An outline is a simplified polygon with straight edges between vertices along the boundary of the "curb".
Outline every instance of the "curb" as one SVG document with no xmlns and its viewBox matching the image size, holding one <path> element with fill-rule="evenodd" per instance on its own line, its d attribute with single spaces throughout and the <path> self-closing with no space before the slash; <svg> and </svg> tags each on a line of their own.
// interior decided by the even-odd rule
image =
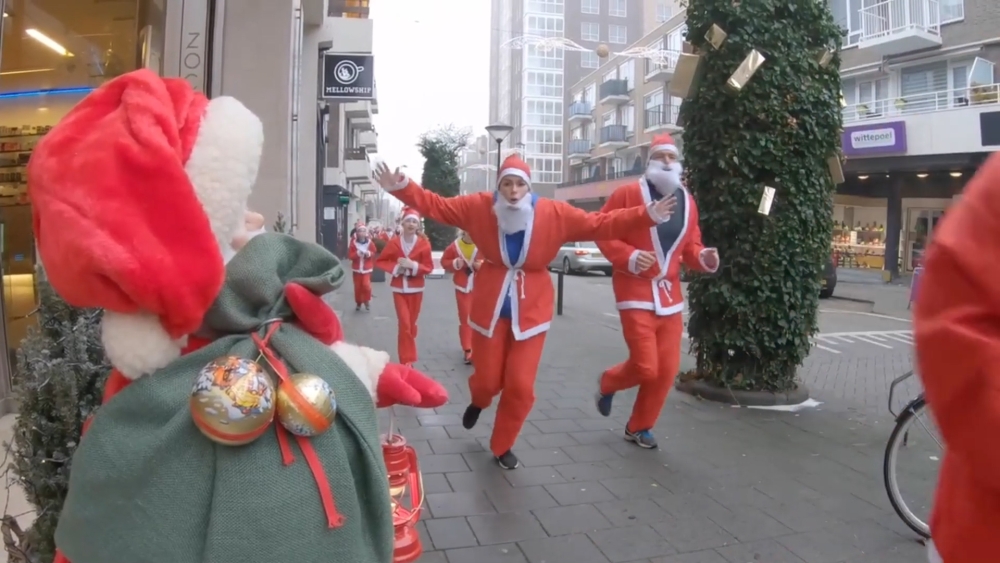
<svg viewBox="0 0 1000 563">
<path fill-rule="evenodd" d="M 809 390 L 800 383 L 796 389 L 785 393 L 757 391 L 732 390 L 711 385 L 700 379 L 686 381 L 679 381 L 674 385 L 678 391 L 709 401 L 739 406 L 764 406 L 797 405 L 809 400 Z"/>
</svg>

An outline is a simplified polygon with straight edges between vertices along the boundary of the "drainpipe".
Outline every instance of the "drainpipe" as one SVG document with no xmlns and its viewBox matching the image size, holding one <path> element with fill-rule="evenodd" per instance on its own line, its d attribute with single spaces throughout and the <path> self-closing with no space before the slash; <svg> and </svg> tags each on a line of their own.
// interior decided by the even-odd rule
<svg viewBox="0 0 1000 563">
<path fill-rule="evenodd" d="M 289 198 L 288 205 L 290 234 L 294 235 L 297 233 L 299 218 L 299 168 L 298 164 L 299 150 L 299 117 L 300 109 L 302 65 L 303 19 L 301 6 L 294 8 L 291 72 L 291 109 L 289 171 L 288 177 L 289 185 Z"/>
</svg>

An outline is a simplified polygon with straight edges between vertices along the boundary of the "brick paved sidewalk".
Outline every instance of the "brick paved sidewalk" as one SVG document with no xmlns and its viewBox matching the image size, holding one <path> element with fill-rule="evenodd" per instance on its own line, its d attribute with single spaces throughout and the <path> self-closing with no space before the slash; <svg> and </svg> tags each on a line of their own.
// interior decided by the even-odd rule
<svg viewBox="0 0 1000 563">
<path fill-rule="evenodd" d="M 524 467 L 510 472 L 497 468 L 486 448 L 494 413 L 491 407 L 472 432 L 461 428 L 460 416 L 468 402 L 466 379 L 471 370 L 462 364 L 457 338 L 456 315 L 450 280 L 429 280 L 419 324 L 419 368 L 448 386 L 451 403 L 434 411 L 395 407 L 394 424 L 418 449 L 427 492 L 427 510 L 420 525 L 426 552 L 421 563 L 906 563 L 926 561 L 922 548 L 889 508 L 881 479 L 881 458 L 890 427 L 854 423 L 837 414 L 818 410 L 793 414 L 730 408 L 672 393 L 656 431 L 660 450 L 641 450 L 623 441 L 621 434 L 635 395 L 617 397 L 612 418 L 599 417 L 592 402 L 597 373 L 626 354 L 619 336 L 572 312 L 555 320 L 537 382 L 537 401 L 515 450 Z M 354 312 L 350 284 L 332 298 L 350 340 L 395 353 L 395 320 L 388 286 L 377 283 L 371 312 Z"/>
</svg>

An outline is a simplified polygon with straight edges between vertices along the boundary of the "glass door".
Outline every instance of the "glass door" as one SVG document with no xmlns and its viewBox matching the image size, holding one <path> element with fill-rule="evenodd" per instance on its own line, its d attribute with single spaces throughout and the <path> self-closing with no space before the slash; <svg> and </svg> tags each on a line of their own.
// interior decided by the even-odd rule
<svg viewBox="0 0 1000 563">
<path fill-rule="evenodd" d="M 905 270 L 910 271 L 921 265 L 924 252 L 929 244 L 934 231 L 944 214 L 944 209 L 916 209 L 912 208 L 908 210 L 907 225 L 907 248 Z"/>
</svg>

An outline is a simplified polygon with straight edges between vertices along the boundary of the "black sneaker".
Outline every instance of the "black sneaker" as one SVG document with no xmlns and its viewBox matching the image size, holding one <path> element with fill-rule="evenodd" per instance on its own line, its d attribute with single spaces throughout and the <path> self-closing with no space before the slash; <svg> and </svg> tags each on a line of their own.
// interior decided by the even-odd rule
<svg viewBox="0 0 1000 563">
<path fill-rule="evenodd" d="M 364 304 L 366 311 L 370 311 L 370 302 L 367 302 Z"/>
<path fill-rule="evenodd" d="M 632 433 L 626 427 L 625 434 L 625 440 L 635 443 L 638 446 L 645 449 L 655 449 L 658 445 L 654 437 L 649 430 L 642 430 Z"/>
<path fill-rule="evenodd" d="M 518 468 L 520 465 L 519 459 L 510 451 L 508 451 L 500 456 L 494 457 L 500 467 L 506 470 L 512 470 Z"/>
<path fill-rule="evenodd" d="M 472 354 L 471 350 L 468 350 L 464 351 L 464 361 L 465 365 L 471 365 L 472 363 Z"/>
<path fill-rule="evenodd" d="M 360 311 L 361 309 L 361 304 L 357 304 L 356 307 L 356 311 Z"/>
<path fill-rule="evenodd" d="M 463 415 L 462 422 L 464 429 L 472 429 L 477 423 L 481 413 L 482 409 L 473 405 L 469 405 Z"/>
</svg>

